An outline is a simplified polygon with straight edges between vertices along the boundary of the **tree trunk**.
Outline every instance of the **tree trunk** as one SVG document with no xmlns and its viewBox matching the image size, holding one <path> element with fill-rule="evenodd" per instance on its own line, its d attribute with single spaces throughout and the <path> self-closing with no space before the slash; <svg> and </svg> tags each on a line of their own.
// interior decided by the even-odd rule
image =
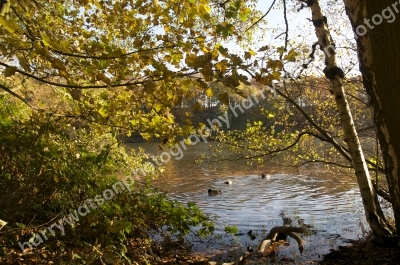
<svg viewBox="0 0 400 265">
<path fill-rule="evenodd" d="M 360 5 L 360 1 L 356 0 L 344 0 L 346 11 L 355 33 L 358 26 L 360 33 L 363 25 L 367 32 L 362 36 L 356 35 L 360 70 L 363 76 L 364 85 L 370 97 L 371 103 L 373 107 L 375 123 L 384 160 L 389 189 L 395 220 L 397 235 L 400 233 L 400 169 L 399 165 L 400 161 L 400 137 L 397 136 L 400 131 L 400 120 L 397 108 L 400 106 L 400 51 L 399 47 L 400 43 L 400 20 L 399 16 L 400 6 L 396 1 L 390 0 L 369 0 Z M 382 18 L 382 22 L 375 25 L 372 18 L 378 19 L 378 15 Z M 391 17 L 390 9 L 394 15 Z"/>
<path fill-rule="evenodd" d="M 393 234 L 392 228 L 387 222 L 380 206 L 377 195 L 373 188 L 368 169 L 359 140 L 348 103 L 345 94 L 342 80 L 344 76 L 343 71 L 337 67 L 336 59 L 334 49 L 334 44 L 328 28 L 326 19 L 322 14 L 320 5 L 318 0 L 307 1 L 312 11 L 312 20 L 314 25 L 319 47 L 325 54 L 325 61 L 326 67 L 324 70 L 325 75 L 330 81 L 336 103 L 339 113 L 342 126 L 344 131 L 345 141 L 347 143 L 352 161 L 352 165 L 355 171 L 362 199 L 367 221 L 369 224 L 373 233 L 378 240 L 382 242 L 388 238 L 392 238 Z"/>
</svg>

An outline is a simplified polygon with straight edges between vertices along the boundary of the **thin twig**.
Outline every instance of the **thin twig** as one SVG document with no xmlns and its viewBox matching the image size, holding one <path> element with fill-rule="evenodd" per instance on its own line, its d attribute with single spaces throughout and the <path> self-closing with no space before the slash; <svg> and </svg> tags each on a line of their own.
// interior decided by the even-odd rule
<svg viewBox="0 0 400 265">
<path fill-rule="evenodd" d="M 312 163 L 323 163 L 328 165 L 332 165 L 344 168 L 348 168 L 349 169 L 353 168 L 352 166 L 344 165 L 334 162 L 330 162 L 323 160 L 308 160 L 310 161 L 306 161 L 298 165 L 298 167 L 301 167 L 307 164 Z"/>
<path fill-rule="evenodd" d="M 285 32 L 285 42 L 284 51 L 287 51 L 288 35 L 289 29 L 289 25 L 287 19 L 286 1 L 287 0 L 282 0 L 283 2 L 283 9 L 285 24 L 286 27 Z M 283 53 L 281 53 L 280 58 L 281 61 L 282 59 L 282 57 Z"/>
<path fill-rule="evenodd" d="M 274 0 L 267 12 L 259 19 L 254 23 L 247 29 L 245 30 L 247 31 L 249 30 L 257 24 L 268 15 L 274 5 L 276 1 L 277 0 Z"/>
<path fill-rule="evenodd" d="M 148 49 L 138 50 L 116 56 L 93 56 L 81 54 L 73 54 L 57 50 L 58 49 L 50 48 L 51 52 L 52 51 L 59 54 L 71 57 L 75 57 L 89 59 L 105 60 L 116 59 L 129 56 L 133 54 L 151 51 L 161 49 L 175 48 L 177 46 L 173 45 L 175 46 L 162 46 Z"/>
<path fill-rule="evenodd" d="M 32 108 L 35 108 L 27 102 L 24 98 L 11 90 L 5 86 L 1 84 L 0 83 L 0 88 L 2 89 L 13 96 L 17 98 L 27 105 Z"/>
</svg>

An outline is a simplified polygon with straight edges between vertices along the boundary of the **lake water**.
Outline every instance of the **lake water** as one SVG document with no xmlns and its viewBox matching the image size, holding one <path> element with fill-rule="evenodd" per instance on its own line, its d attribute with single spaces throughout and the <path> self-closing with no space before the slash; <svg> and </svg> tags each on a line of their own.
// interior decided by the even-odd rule
<svg viewBox="0 0 400 265">
<path fill-rule="evenodd" d="M 325 254 L 339 245 L 345 245 L 348 239 L 356 239 L 362 236 L 361 222 L 366 227 L 363 209 L 357 186 L 351 176 L 334 176 L 327 174 L 320 168 L 309 169 L 299 172 L 289 168 L 278 167 L 266 161 L 261 165 L 249 165 L 246 160 L 241 159 L 237 160 L 231 154 L 228 160 L 216 162 L 208 161 L 200 164 L 195 162 L 196 158 L 200 155 L 210 156 L 209 144 L 199 143 L 188 148 L 181 160 L 172 159 L 164 164 L 165 172 L 153 182 L 162 192 L 167 192 L 169 196 L 182 202 L 195 202 L 204 212 L 217 217 L 218 223 L 237 226 L 242 234 L 236 237 L 245 250 L 248 245 L 256 249 L 261 239 L 266 236 L 271 228 L 275 226 L 282 226 L 282 214 L 293 219 L 295 226 L 305 225 L 310 228 L 301 237 L 306 241 L 303 254 L 299 253 L 296 242 L 288 237 L 289 246 L 280 246 L 278 256 L 283 257 L 290 257 L 296 265 L 311 260 L 317 261 Z M 216 234 L 221 236 L 221 245 L 210 245 L 208 238 L 204 240 L 192 238 L 195 242 L 193 249 L 198 252 L 207 253 L 217 252 L 228 245 L 238 245 L 232 236 L 224 234 L 221 227 L 217 226 Z M 157 144 L 126 144 L 131 148 L 142 147 L 152 154 L 157 155 L 161 153 Z M 221 194 L 216 196 L 208 196 L 208 188 L 222 190 Z M 246 234 L 250 229 L 257 238 L 253 240 Z M 261 172 L 270 175 L 265 179 L 261 179 Z M 223 184 L 228 179 L 232 181 L 232 185 Z"/>
</svg>

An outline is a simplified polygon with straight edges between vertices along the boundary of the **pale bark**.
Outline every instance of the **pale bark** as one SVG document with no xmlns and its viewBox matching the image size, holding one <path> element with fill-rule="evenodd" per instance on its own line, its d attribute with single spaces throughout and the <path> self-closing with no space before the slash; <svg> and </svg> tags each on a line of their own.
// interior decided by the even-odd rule
<svg viewBox="0 0 400 265">
<path fill-rule="evenodd" d="M 378 240 L 382 241 L 393 236 L 392 228 L 388 224 L 382 211 L 372 184 L 367 166 L 353 120 L 350 108 L 346 98 L 342 81 L 343 77 L 343 71 L 337 67 L 337 64 L 334 50 L 329 47 L 334 47 L 334 43 L 330 34 L 326 21 L 322 14 L 321 8 L 318 0 L 308 1 L 312 14 L 312 20 L 314 25 L 319 47 L 325 54 L 325 61 L 326 67 L 324 71 L 326 76 L 330 81 L 344 133 L 345 138 L 344 140 L 347 144 L 349 149 L 352 163 L 360 190 L 367 221 L 370 225 L 371 229 Z"/>
<path fill-rule="evenodd" d="M 364 36 L 356 36 L 358 54 L 360 70 L 363 76 L 364 85 L 370 97 L 374 112 L 374 117 L 379 141 L 384 160 L 389 189 L 395 221 L 397 236 L 400 232 L 400 147 L 400 137 L 398 137 L 400 130 L 400 121 L 398 113 L 398 108 L 400 105 L 400 67 L 399 63 L 400 53 L 399 45 L 400 35 L 400 20 L 399 16 L 400 6 L 396 1 L 390 0 L 382 0 L 378 1 L 370 0 L 366 1 L 352 0 L 344 0 L 346 11 L 355 33 L 358 26 L 363 25 L 375 15 L 382 15 L 383 10 L 390 8 L 396 17 L 394 21 L 389 22 L 384 20 L 381 24 L 375 25 L 371 22 L 372 28 L 366 26 L 367 32 Z"/>
<path fill-rule="evenodd" d="M 0 230 L 8 223 L 0 219 Z"/>
</svg>

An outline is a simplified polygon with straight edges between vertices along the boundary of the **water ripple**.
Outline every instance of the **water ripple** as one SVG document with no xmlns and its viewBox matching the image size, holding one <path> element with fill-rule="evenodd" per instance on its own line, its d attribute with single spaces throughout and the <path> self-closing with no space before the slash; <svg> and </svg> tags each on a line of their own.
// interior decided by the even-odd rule
<svg viewBox="0 0 400 265">
<path fill-rule="evenodd" d="M 321 253 L 321 248 L 327 250 L 332 247 L 332 239 L 335 245 L 343 243 L 342 239 L 357 238 L 361 233 L 358 220 L 363 220 L 359 191 L 352 185 L 342 185 L 336 182 L 321 180 L 309 176 L 299 175 L 278 174 L 270 175 L 268 179 L 263 179 L 258 175 L 226 177 L 234 183 L 230 185 L 224 184 L 225 179 L 217 178 L 209 179 L 198 182 L 187 180 L 185 184 L 177 182 L 175 187 L 180 187 L 181 192 L 176 191 L 169 196 L 183 202 L 194 201 L 204 212 L 218 217 L 220 221 L 224 222 L 230 225 L 236 225 L 243 234 L 250 230 L 260 236 L 265 236 L 272 227 L 282 225 L 281 213 L 292 218 L 295 226 L 305 226 L 314 232 L 305 236 L 307 241 L 308 257 L 317 257 L 317 252 Z M 240 237 L 241 244 L 257 246 L 259 241 L 253 241 L 247 236 Z M 207 188 L 223 190 L 221 194 L 216 196 L 208 196 Z M 296 252 L 296 244 L 292 242 L 292 246 L 285 250 Z M 325 246 L 321 245 L 321 237 L 328 238 Z M 181 189 L 186 186 L 188 190 Z M 216 232 L 222 234 L 222 230 Z M 309 249 L 319 249 L 313 251 Z"/>
</svg>

